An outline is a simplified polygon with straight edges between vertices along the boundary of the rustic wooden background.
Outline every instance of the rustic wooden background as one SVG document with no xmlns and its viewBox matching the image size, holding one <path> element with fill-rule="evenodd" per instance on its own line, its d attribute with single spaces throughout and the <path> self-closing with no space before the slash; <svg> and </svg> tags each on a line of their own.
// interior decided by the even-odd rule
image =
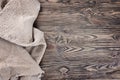
<svg viewBox="0 0 120 80">
<path fill-rule="evenodd" d="M 39 14 L 38 18 L 35 23 L 34 26 L 45 32 L 45 36 L 47 43 L 48 46 L 41 64 L 43 70 L 46 72 L 42 80 L 87 80 L 85 79 L 93 80 L 97 79 L 104 80 L 120 80 L 120 0 L 39 0 L 41 3 L 41 10 Z"/>
</svg>

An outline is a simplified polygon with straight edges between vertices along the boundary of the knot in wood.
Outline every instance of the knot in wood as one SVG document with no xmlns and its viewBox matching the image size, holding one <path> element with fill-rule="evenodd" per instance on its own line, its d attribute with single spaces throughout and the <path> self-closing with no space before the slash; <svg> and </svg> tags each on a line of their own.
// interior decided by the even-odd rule
<svg viewBox="0 0 120 80">
<path fill-rule="evenodd" d="M 63 74 L 64 74 L 68 72 L 70 70 L 66 67 L 62 67 L 58 70 Z"/>
</svg>

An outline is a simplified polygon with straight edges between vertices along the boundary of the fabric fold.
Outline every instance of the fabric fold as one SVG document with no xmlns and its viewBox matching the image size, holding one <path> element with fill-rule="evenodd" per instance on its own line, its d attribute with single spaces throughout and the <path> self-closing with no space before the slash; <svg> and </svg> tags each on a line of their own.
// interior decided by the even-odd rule
<svg viewBox="0 0 120 80">
<path fill-rule="evenodd" d="M 44 37 L 44 33 L 38 29 L 33 27 L 33 24 L 38 15 L 40 8 L 40 4 L 38 0 L 0 0 L 0 39 L 0 80 L 40 80 L 41 74 L 45 72 L 40 68 L 39 64 L 44 54 L 46 47 L 46 43 Z M 3 6 L 4 4 L 4 8 Z"/>
</svg>

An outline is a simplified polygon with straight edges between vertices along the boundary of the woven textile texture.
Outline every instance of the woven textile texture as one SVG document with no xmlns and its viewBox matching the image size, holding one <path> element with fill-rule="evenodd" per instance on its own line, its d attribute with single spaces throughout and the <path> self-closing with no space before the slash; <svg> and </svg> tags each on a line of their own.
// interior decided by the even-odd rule
<svg viewBox="0 0 120 80">
<path fill-rule="evenodd" d="M 38 29 L 32 26 L 35 20 L 36 19 L 40 9 L 40 5 L 39 1 L 35 0 L 0 0 L 0 80 L 41 80 L 41 74 L 45 72 L 40 68 L 39 64 L 42 58 L 46 48 L 46 43 L 44 39 L 44 33 Z"/>
</svg>

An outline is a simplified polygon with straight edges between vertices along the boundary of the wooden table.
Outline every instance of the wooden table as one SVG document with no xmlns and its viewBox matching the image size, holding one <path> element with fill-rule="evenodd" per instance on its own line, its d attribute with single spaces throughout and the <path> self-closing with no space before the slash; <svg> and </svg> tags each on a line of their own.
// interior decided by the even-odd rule
<svg viewBox="0 0 120 80">
<path fill-rule="evenodd" d="M 112 79 L 120 80 L 120 0 L 60 0 L 56 3 L 43 0 L 40 0 L 41 4 L 42 7 L 40 12 L 38 18 L 35 23 L 34 26 L 45 32 L 45 36 L 47 43 L 48 46 L 41 64 L 42 68 L 46 73 L 42 80 L 88 80 L 86 79 L 93 80 L 97 80 L 95 79 L 104 80 L 114 80 Z"/>
</svg>

